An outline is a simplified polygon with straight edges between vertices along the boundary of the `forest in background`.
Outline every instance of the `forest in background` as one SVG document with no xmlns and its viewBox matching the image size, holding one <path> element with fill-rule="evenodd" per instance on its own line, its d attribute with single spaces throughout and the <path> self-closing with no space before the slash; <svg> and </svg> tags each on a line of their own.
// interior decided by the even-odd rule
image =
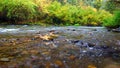
<svg viewBox="0 0 120 68">
<path fill-rule="evenodd" d="M 59 25 L 67 25 L 84 26 L 98 26 L 115 27 L 119 27 L 120 25 L 120 0 L 0 0 L 0 23 L 3 24 L 40 24 Z"/>
</svg>

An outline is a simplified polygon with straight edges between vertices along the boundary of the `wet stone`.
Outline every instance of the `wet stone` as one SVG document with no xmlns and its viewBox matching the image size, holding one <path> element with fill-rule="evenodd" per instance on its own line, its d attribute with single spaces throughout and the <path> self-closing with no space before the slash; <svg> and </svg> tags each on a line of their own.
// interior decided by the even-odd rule
<svg viewBox="0 0 120 68">
<path fill-rule="evenodd" d="M 89 47 L 93 47 L 97 45 L 94 43 L 88 43 L 88 44 Z"/>
<path fill-rule="evenodd" d="M 71 40 L 71 43 L 75 43 L 73 44 L 80 42 L 80 40 Z"/>
<path fill-rule="evenodd" d="M 92 29 L 92 31 L 97 31 L 97 29 Z"/>
<path fill-rule="evenodd" d="M 113 29 L 112 28 L 112 32 L 115 32 L 120 33 L 120 26 L 119 28 Z"/>
<path fill-rule="evenodd" d="M 55 30 L 51 30 L 48 32 L 55 32 Z"/>
<path fill-rule="evenodd" d="M 72 29 L 72 31 L 77 31 L 74 29 Z"/>
<path fill-rule="evenodd" d="M 9 41 L 8 40 L 4 38 L 0 40 L 4 41 L 3 42 Z"/>
<path fill-rule="evenodd" d="M 9 62 L 11 60 L 8 58 L 0 58 L 0 61 L 3 62 Z"/>
</svg>

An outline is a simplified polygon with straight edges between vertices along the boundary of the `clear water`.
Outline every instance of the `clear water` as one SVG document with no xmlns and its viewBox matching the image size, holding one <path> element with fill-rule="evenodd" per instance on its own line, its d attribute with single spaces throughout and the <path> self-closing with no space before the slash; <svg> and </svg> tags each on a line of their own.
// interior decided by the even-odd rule
<svg viewBox="0 0 120 68">
<path fill-rule="evenodd" d="M 79 26 L 75 26 L 57 27 L 53 26 L 47 27 L 38 26 L 18 25 L 9 25 L 7 26 L 0 26 L 0 59 L 3 58 L 10 58 L 10 62 L 0 62 L 0 66 L 1 68 L 7 66 L 8 68 L 15 67 L 15 64 L 19 68 L 23 66 L 23 68 L 29 68 L 30 66 L 33 68 L 38 68 L 42 67 L 44 68 L 48 66 L 48 68 L 87 68 L 91 66 L 94 68 L 94 66 L 97 68 L 120 68 L 120 33 L 116 33 L 107 31 L 107 29 L 103 27 L 93 27 Z M 42 34 L 44 35 L 49 33 L 51 30 L 60 36 L 52 41 L 45 41 L 39 40 L 41 39 L 35 40 L 34 37 L 38 34 Z M 94 45 L 90 47 L 88 43 L 92 43 Z M 12 43 L 11 42 L 11 41 L 15 41 L 16 44 Z M 74 42 L 76 41 L 81 41 L 83 42 L 81 45 L 81 42 Z M 26 64 L 28 65 L 23 65 Z"/>
</svg>

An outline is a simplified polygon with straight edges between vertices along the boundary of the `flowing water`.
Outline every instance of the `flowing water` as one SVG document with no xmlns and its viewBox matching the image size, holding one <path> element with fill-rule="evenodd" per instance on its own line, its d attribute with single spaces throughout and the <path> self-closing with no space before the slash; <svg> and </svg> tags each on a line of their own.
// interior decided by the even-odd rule
<svg viewBox="0 0 120 68">
<path fill-rule="evenodd" d="M 7 25 L 5 26 L 0 26 L 0 68 L 120 68 L 120 33 L 117 33 L 109 31 L 106 28 L 102 27 L 94 27 L 78 26 L 74 26 L 58 27 L 54 26 L 46 27 L 40 26 L 16 25 Z M 52 34 L 52 38 L 48 38 L 49 36 L 51 37 L 51 32 Z"/>
</svg>

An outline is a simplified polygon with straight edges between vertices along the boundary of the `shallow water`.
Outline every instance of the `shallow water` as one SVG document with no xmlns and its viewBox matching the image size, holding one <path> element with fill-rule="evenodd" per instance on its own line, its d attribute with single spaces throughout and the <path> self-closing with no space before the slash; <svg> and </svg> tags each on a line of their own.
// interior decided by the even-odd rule
<svg viewBox="0 0 120 68">
<path fill-rule="evenodd" d="M 102 27 L 93 27 L 79 26 L 75 26 L 57 27 L 53 26 L 47 27 L 38 26 L 18 25 L 12 25 L 6 26 L 8 25 L 4 26 L 0 26 L 0 68 L 7 68 L 5 67 L 12 68 L 37 68 L 120 68 L 120 33 L 116 33 L 108 31 L 106 28 Z M 48 35 L 51 33 L 52 33 L 58 36 L 49 40 L 45 40 L 38 37 L 40 35 L 47 37 L 44 35 Z M 36 37 L 37 35 L 37 39 Z"/>
</svg>

